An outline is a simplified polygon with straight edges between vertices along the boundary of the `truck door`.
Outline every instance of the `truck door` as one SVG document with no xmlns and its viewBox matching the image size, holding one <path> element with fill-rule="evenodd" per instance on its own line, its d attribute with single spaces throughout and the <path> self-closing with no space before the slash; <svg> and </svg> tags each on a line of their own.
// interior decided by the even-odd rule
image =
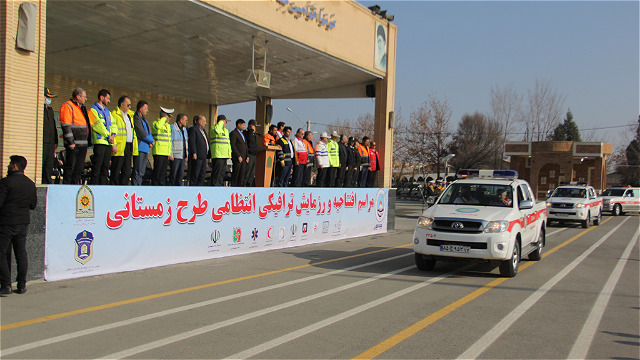
<svg viewBox="0 0 640 360">
<path fill-rule="evenodd" d="M 531 209 L 520 209 L 521 216 L 525 218 L 525 226 L 522 232 L 522 248 L 526 245 L 535 240 L 536 228 L 537 223 L 534 215 L 535 211 L 535 206 Z M 535 201 L 527 187 L 522 184 L 518 186 L 518 205 L 525 200 L 530 200 Z"/>
</svg>

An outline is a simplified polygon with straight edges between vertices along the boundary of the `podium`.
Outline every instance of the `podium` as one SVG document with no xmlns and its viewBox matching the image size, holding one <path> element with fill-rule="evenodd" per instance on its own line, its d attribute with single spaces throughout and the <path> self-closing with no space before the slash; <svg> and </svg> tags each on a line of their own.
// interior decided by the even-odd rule
<svg viewBox="0 0 640 360">
<path fill-rule="evenodd" d="M 256 187 L 270 187 L 273 171 L 275 164 L 275 154 L 276 150 L 280 150 L 282 147 L 275 145 L 261 145 L 259 142 L 258 153 L 256 159 L 256 168 L 255 177 Z"/>
</svg>

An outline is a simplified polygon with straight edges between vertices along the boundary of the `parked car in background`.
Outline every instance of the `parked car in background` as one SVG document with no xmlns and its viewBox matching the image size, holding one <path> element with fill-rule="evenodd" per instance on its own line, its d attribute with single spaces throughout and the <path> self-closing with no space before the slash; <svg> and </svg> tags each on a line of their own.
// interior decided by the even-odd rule
<svg viewBox="0 0 640 360">
<path fill-rule="evenodd" d="M 602 195 L 603 203 L 603 211 L 612 213 L 612 215 L 617 216 L 623 215 L 627 212 L 640 212 L 640 188 L 636 187 L 612 187 L 605 190 Z"/>
</svg>

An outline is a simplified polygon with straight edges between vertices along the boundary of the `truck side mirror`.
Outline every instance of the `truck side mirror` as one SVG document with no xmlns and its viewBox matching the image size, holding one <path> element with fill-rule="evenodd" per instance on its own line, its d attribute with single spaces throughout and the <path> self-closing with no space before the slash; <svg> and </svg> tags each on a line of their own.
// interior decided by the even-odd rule
<svg viewBox="0 0 640 360">
<path fill-rule="evenodd" d="M 520 202 L 519 207 L 522 210 L 532 209 L 534 204 L 532 200 L 524 200 Z"/>
</svg>

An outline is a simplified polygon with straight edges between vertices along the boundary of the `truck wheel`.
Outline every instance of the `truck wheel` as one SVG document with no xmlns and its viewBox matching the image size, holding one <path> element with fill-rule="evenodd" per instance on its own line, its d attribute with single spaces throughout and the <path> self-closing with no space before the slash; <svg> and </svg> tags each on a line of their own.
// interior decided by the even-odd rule
<svg viewBox="0 0 640 360">
<path fill-rule="evenodd" d="M 425 259 L 422 254 L 416 253 L 415 254 L 415 262 L 418 269 L 422 271 L 428 271 L 432 270 L 435 266 L 436 261 L 432 259 Z"/>
<path fill-rule="evenodd" d="M 514 277 L 517 273 L 519 265 L 520 257 L 520 246 L 518 242 L 515 243 L 511 259 L 502 261 L 500 265 L 500 275 L 507 277 Z"/>
<path fill-rule="evenodd" d="M 590 224 L 591 219 L 590 212 L 588 212 L 586 219 L 582 221 L 582 228 L 588 228 Z"/>
<path fill-rule="evenodd" d="M 537 249 L 532 252 L 528 255 L 528 259 L 534 261 L 538 261 L 542 259 L 542 255 L 545 239 L 545 233 L 544 229 L 541 228 L 539 236 L 537 240 Z"/>
<path fill-rule="evenodd" d="M 602 215 L 602 211 L 600 210 L 598 215 L 596 219 L 594 220 L 593 224 L 596 226 L 600 225 Z"/>
<path fill-rule="evenodd" d="M 619 204 L 615 204 L 612 213 L 613 216 L 620 216 L 622 213 L 621 205 Z"/>
</svg>

